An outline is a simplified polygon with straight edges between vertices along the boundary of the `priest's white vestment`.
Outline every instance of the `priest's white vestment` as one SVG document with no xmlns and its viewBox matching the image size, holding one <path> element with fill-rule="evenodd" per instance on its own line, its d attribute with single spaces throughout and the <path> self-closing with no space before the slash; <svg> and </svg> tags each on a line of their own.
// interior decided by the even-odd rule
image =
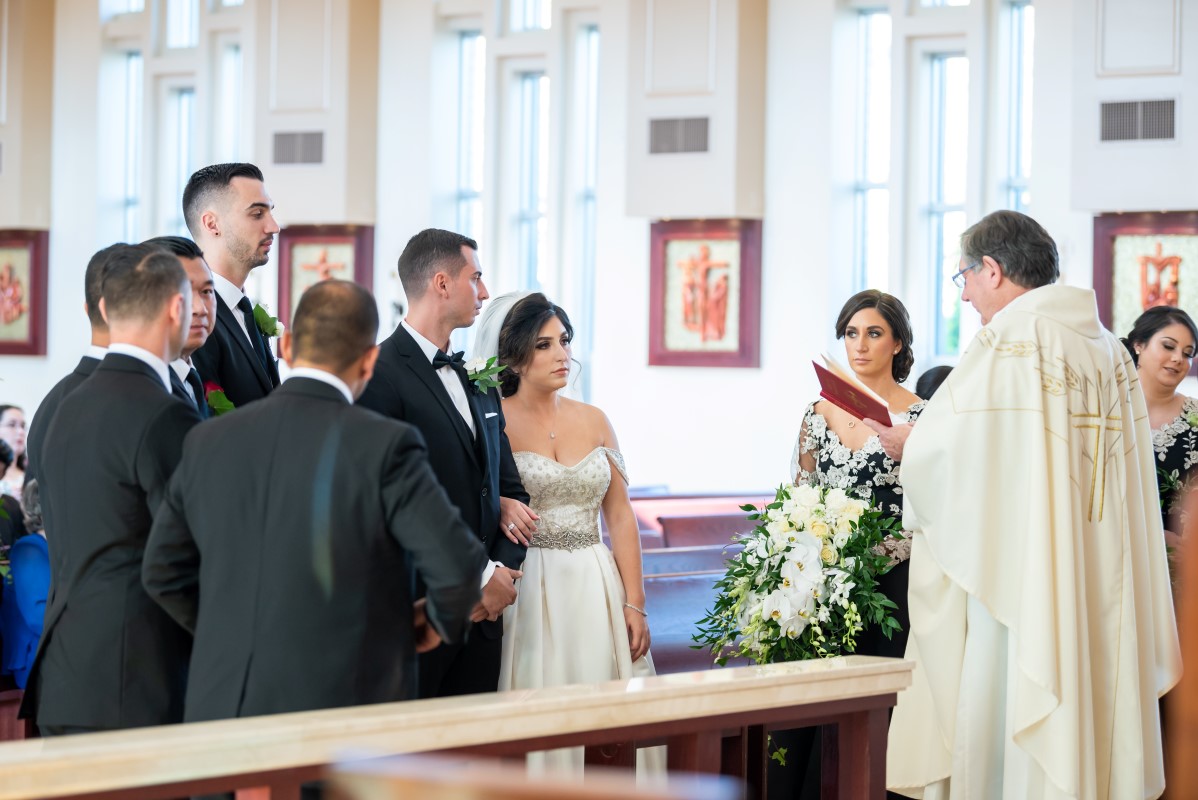
<svg viewBox="0 0 1198 800">
<path fill-rule="evenodd" d="M 904 527 L 913 532 L 909 596 L 911 627 L 907 656 L 917 662 L 912 688 L 900 694 L 889 735 L 887 782 L 892 790 L 914 797 L 1031 800 L 1038 798 L 1156 798 L 1164 789 L 1158 698 L 1178 681 L 1181 667 L 1146 408 L 1132 359 L 1118 340 L 1100 325 L 1093 291 L 1054 285 L 1031 290 L 1014 300 L 981 330 L 915 425 L 903 453 Z"/>
</svg>

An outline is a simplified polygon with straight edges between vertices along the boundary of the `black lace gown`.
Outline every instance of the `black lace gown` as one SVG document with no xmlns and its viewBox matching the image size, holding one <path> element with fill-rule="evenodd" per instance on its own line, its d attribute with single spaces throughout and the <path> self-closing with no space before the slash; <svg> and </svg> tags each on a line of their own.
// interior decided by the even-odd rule
<svg viewBox="0 0 1198 800">
<path fill-rule="evenodd" d="M 1181 534 L 1180 510 L 1177 506 L 1182 487 L 1193 485 L 1192 481 L 1198 461 L 1198 400 L 1186 396 L 1179 415 L 1158 429 L 1152 431 L 1152 439 L 1162 510 L 1162 518 L 1165 529 Z"/>
<path fill-rule="evenodd" d="M 795 484 L 805 483 L 820 488 L 840 488 L 850 495 L 867 501 L 887 515 L 901 521 L 903 503 L 898 464 L 886 455 L 877 436 L 872 436 L 855 452 L 844 444 L 811 403 L 806 409 L 792 456 L 790 474 Z M 771 800 L 797 798 L 817 800 L 820 796 L 821 754 L 817 728 L 806 728 L 773 733 L 774 744 L 787 750 L 787 765 L 783 768 L 771 760 L 768 770 L 768 796 Z M 909 628 L 907 597 L 909 569 L 910 540 L 891 538 L 883 545 L 897 564 L 879 578 L 879 589 L 899 607 L 891 612 L 902 627 L 888 638 L 878 628 L 866 628 L 858 638 L 856 654 L 902 658 L 905 652 Z M 924 401 L 911 406 L 901 421 L 914 422 L 925 407 Z M 814 471 L 804 470 L 801 463 L 807 455 L 814 463 Z"/>
</svg>

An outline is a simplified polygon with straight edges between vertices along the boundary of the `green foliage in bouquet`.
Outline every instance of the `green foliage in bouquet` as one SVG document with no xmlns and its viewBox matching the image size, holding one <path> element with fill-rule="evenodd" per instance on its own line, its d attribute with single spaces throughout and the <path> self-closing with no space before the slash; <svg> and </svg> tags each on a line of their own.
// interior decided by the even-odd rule
<svg viewBox="0 0 1198 800">
<path fill-rule="evenodd" d="M 743 508 L 757 527 L 738 540 L 745 548 L 728 561 L 727 574 L 716 583 L 719 594 L 713 607 L 698 624 L 695 648 L 710 650 L 721 666 L 731 657 L 744 656 L 759 664 L 829 657 L 854 653 L 861 630 L 878 626 L 888 637 L 901 627 L 889 612 L 897 606 L 877 590 L 877 577 L 889 570 L 893 562 L 878 546 L 889 536 L 901 536 L 899 523 L 839 489 L 821 489 L 805 485 L 785 485 L 778 488 L 775 501 L 759 510 L 749 504 Z"/>
</svg>

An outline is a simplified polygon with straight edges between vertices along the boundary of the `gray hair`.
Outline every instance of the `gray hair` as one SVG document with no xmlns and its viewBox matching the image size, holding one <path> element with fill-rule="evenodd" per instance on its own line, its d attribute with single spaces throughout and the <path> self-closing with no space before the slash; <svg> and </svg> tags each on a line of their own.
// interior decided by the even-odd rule
<svg viewBox="0 0 1198 800">
<path fill-rule="evenodd" d="M 969 228 L 961 236 L 961 255 L 969 263 L 980 262 L 983 256 L 988 256 L 1000 264 L 1005 276 L 1021 287 L 1032 289 L 1054 283 L 1060 276 L 1057 246 L 1047 231 L 1032 218 L 1019 212 L 1002 210 L 987 215 Z"/>
</svg>

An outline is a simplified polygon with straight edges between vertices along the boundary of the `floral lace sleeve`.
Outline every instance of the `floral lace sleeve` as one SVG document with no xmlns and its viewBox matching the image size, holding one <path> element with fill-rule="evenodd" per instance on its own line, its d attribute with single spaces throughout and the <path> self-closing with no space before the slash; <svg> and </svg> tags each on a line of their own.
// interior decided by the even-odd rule
<svg viewBox="0 0 1198 800">
<path fill-rule="evenodd" d="M 790 471 L 791 479 L 794 484 L 801 484 L 818 485 L 817 466 L 818 442 L 812 428 L 812 418 L 814 402 L 805 409 L 801 427 L 792 452 Z"/>
</svg>

